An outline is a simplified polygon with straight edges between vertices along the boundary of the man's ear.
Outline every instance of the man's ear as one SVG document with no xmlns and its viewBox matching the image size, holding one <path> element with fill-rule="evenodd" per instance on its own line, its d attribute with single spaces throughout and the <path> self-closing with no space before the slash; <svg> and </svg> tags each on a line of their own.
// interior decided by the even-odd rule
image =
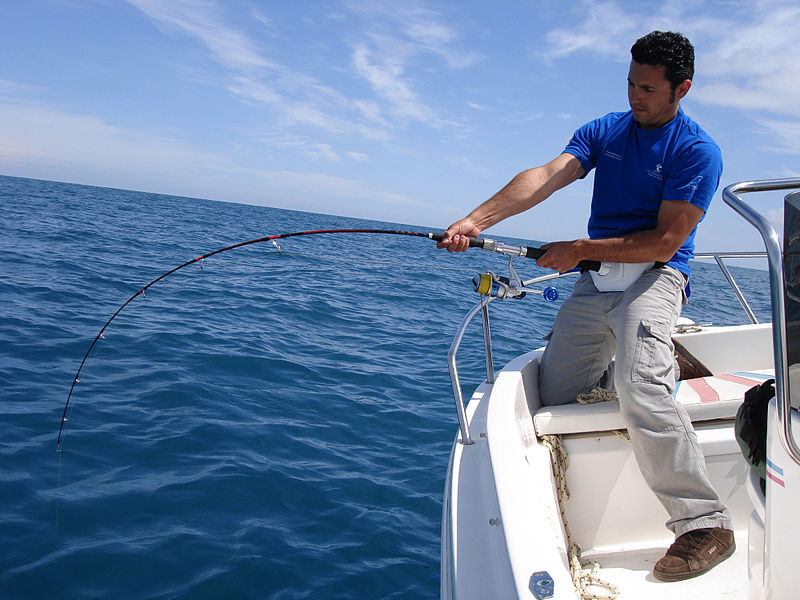
<svg viewBox="0 0 800 600">
<path fill-rule="evenodd" d="M 690 89 L 693 82 L 689 79 L 685 79 L 683 82 L 676 87 L 676 96 L 678 100 L 679 100 L 686 96 Z"/>
</svg>

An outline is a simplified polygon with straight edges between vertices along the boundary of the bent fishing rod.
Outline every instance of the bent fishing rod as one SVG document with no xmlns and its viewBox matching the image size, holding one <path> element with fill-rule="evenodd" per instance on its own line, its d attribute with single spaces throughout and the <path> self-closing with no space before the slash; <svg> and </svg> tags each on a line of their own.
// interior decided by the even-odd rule
<svg viewBox="0 0 800 600">
<path fill-rule="evenodd" d="M 293 237 L 326 234 L 378 234 L 423 237 L 439 242 L 444 239 L 445 234 L 382 229 L 347 229 L 336 229 L 314 230 L 280 234 L 253 239 L 224 247 L 207 253 L 183 263 L 162 274 L 139 289 L 118 308 L 104 324 L 91 343 L 81 361 L 73 379 L 63 411 L 59 428 L 57 442 L 57 452 L 61 453 L 63 445 L 63 428 L 68 419 L 67 415 L 72 396 L 84 366 L 97 343 L 104 338 L 104 333 L 115 318 L 138 296 L 144 296 L 147 289 L 169 276 L 186 267 L 227 251 L 259 243 L 271 241 L 277 245 L 276 240 Z M 488 238 L 470 238 L 469 247 L 476 247 L 488 251 L 501 253 L 511 257 L 517 256 L 538 259 L 547 251 L 529 246 L 516 246 Z M 582 261 L 577 267 L 586 270 L 599 270 L 600 263 L 593 261 Z"/>
</svg>

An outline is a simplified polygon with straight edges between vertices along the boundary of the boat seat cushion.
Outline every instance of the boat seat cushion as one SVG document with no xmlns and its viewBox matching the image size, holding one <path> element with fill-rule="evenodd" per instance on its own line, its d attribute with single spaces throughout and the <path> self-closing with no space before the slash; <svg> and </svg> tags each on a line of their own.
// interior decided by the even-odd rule
<svg viewBox="0 0 800 600">
<path fill-rule="evenodd" d="M 746 371 L 679 381 L 674 394 L 677 400 L 683 404 L 693 422 L 734 418 L 747 390 L 772 377 L 774 373 L 773 369 Z M 563 405 L 540 408 L 534 415 L 534 424 L 537 435 L 585 433 L 609 431 L 626 428 L 619 412 L 619 404 L 613 401 L 590 404 L 571 403 Z"/>
</svg>

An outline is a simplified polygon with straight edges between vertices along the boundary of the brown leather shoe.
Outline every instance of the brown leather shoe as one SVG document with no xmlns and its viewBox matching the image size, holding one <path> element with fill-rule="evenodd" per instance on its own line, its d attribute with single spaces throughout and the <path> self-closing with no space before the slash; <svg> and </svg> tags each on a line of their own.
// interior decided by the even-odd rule
<svg viewBox="0 0 800 600">
<path fill-rule="evenodd" d="M 732 530 L 717 527 L 692 530 L 678 537 L 665 554 L 654 566 L 653 575 L 658 579 L 664 581 L 679 581 L 702 575 L 732 555 L 735 550 L 734 534 Z"/>
</svg>

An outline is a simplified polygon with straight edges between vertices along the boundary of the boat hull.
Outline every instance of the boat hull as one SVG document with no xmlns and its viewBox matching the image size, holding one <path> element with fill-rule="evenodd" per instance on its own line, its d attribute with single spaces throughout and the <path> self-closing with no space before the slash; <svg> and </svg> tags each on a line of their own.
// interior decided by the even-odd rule
<svg viewBox="0 0 800 600">
<path fill-rule="evenodd" d="M 441 594 L 443 598 L 531 598 L 532 574 L 546 570 L 555 583 L 555 598 L 578 599 L 568 566 L 566 530 L 556 494 L 550 452 L 537 435 L 535 416 L 540 409 L 538 395 L 538 360 L 542 349 L 518 357 L 497 374 L 494 384 L 480 384 L 468 404 L 467 415 L 474 444 L 464 446 L 458 438 L 453 446 L 443 513 Z M 652 566 L 674 539 L 664 525 L 669 516 L 643 481 L 629 443 L 619 431 L 581 431 L 560 436 L 569 458 L 566 480 L 571 494 L 563 511 L 573 540 L 583 549 L 583 556 L 600 562 L 600 577 L 621 588 L 621 598 L 675 598 L 678 592 L 684 597 L 747 598 L 747 531 L 754 508 L 745 484 L 750 474 L 735 438 L 730 407 L 726 417 L 700 421 L 694 424 L 712 482 L 732 512 L 739 549 L 729 561 L 699 579 L 665 585 L 651 577 Z M 751 366 L 769 367 L 770 326 L 753 325 L 748 328 L 714 328 L 688 342 L 697 349 L 723 346 L 726 336 L 748 340 Z M 739 353 L 730 352 L 733 361 L 748 360 Z M 714 415 L 700 410 L 697 414 Z"/>
</svg>

